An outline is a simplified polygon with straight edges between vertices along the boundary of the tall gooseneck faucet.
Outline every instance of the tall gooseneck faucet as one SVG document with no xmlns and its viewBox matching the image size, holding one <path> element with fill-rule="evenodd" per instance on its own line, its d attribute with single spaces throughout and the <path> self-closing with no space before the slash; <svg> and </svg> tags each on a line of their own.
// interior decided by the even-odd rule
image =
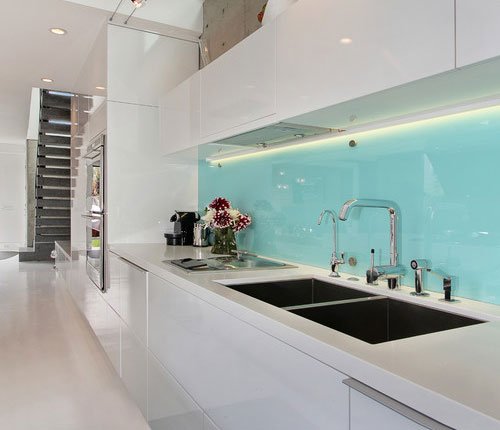
<svg viewBox="0 0 500 430">
<path fill-rule="evenodd" d="M 337 239 L 337 227 L 336 216 L 334 212 L 330 210 L 323 210 L 320 215 L 316 224 L 320 225 L 326 213 L 329 215 L 332 221 L 333 237 L 333 241 L 331 261 L 331 272 L 329 276 L 334 277 L 340 277 L 338 270 L 338 266 L 344 263 L 343 252 L 340 259 L 337 255 L 337 248 L 338 244 Z"/>
<path fill-rule="evenodd" d="M 389 200 L 367 199 L 353 199 L 345 202 L 340 211 L 339 215 L 339 219 L 343 221 L 347 220 L 352 209 L 356 207 L 375 208 L 387 209 L 389 213 L 390 223 L 390 266 L 376 266 L 370 269 L 371 277 L 369 283 L 374 282 L 379 277 L 384 276 L 388 281 L 389 288 L 396 288 L 398 284 L 398 278 L 405 274 L 405 268 L 399 264 L 399 251 L 401 248 L 400 244 L 401 220 L 401 213 L 398 205 L 394 202 Z"/>
</svg>

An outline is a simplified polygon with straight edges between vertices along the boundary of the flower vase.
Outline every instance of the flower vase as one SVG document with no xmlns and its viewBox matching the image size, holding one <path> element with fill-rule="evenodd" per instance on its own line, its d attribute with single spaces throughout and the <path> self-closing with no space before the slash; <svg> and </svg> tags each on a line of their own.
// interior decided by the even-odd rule
<svg viewBox="0 0 500 430">
<path fill-rule="evenodd" d="M 235 251 L 237 250 L 236 240 L 234 231 L 229 227 L 224 228 L 220 228 L 214 229 L 214 244 L 212 248 L 212 253 L 215 254 L 231 255 Z"/>
</svg>

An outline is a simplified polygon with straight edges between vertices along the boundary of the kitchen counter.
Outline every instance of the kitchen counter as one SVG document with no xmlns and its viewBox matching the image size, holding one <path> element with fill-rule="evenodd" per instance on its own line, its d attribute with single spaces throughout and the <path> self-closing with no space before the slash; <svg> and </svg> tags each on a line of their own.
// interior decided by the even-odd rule
<svg viewBox="0 0 500 430">
<path fill-rule="evenodd" d="M 352 275 L 343 275 L 334 281 L 338 284 L 489 321 L 483 324 L 373 345 L 328 328 L 228 288 L 216 282 L 237 283 L 245 279 L 256 281 L 310 276 L 331 282 L 327 270 L 293 263 L 298 267 L 285 269 L 248 271 L 190 273 L 164 262 L 170 259 L 189 258 L 203 258 L 209 255 L 209 248 L 171 247 L 160 244 L 118 244 L 110 246 L 111 251 L 241 320 L 303 352 L 325 364 L 440 422 L 455 428 L 486 429 L 500 429 L 500 375 L 498 368 L 500 361 L 500 307 L 464 299 L 457 303 L 444 303 L 437 300 L 443 296 L 432 292 L 429 297 L 414 297 L 409 295 L 410 288 L 404 287 L 395 291 L 388 290 L 385 285 L 367 286 L 362 279 L 357 282 L 346 279 Z"/>
</svg>

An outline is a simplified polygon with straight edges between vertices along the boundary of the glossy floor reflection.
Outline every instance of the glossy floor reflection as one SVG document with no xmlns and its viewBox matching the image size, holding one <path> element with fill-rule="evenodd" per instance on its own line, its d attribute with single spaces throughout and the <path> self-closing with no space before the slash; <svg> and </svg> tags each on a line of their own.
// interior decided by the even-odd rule
<svg viewBox="0 0 500 430">
<path fill-rule="evenodd" d="M 39 430 L 108 429 L 148 429 L 147 423 L 133 403 L 86 322 L 62 284 L 58 282 L 51 264 L 43 263 L 19 263 L 17 255 L 0 261 L 0 428 L 12 430 L 35 429 Z"/>
</svg>

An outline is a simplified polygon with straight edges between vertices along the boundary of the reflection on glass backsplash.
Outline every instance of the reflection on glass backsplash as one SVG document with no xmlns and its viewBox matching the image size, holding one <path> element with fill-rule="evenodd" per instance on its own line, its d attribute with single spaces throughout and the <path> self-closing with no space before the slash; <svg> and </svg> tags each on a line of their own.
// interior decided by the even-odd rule
<svg viewBox="0 0 500 430">
<path fill-rule="evenodd" d="M 221 168 L 200 161 L 199 178 L 199 207 L 204 208 L 213 197 L 221 195 L 230 199 L 235 206 L 253 215 L 254 224 L 238 238 L 239 246 L 267 256 L 328 268 L 332 240 L 330 222 L 318 226 L 316 222 L 321 209 L 333 209 L 337 214 L 344 201 L 353 198 L 393 199 L 400 206 L 402 214 L 402 246 L 399 259 L 408 269 L 404 284 L 413 285 L 413 274 L 408 263 L 415 258 L 428 258 L 434 266 L 458 277 L 457 295 L 500 305 L 500 154 L 500 106 L 457 115 L 336 138 L 330 140 L 222 162 Z M 359 263 L 354 267 L 343 265 L 341 271 L 363 276 L 369 264 L 370 248 L 376 249 L 376 264 L 387 264 L 389 260 L 389 218 L 386 210 L 356 208 L 346 222 L 339 222 L 339 250 L 346 252 L 346 259 L 354 255 Z M 428 277 L 428 290 L 441 291 L 440 279 Z M 348 146 L 349 139 L 355 139 L 359 144 L 354 149 Z"/>
</svg>

